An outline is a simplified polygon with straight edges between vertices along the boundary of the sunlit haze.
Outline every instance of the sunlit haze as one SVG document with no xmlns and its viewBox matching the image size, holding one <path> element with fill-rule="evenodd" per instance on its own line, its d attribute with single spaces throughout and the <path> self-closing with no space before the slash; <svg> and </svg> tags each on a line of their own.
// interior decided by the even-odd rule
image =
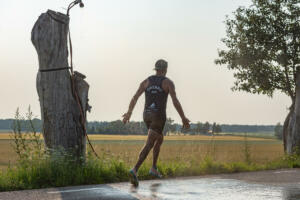
<svg viewBox="0 0 300 200">
<path fill-rule="evenodd" d="M 217 49 L 225 48 L 220 39 L 225 36 L 225 26 L 223 22 L 226 15 L 230 15 L 239 6 L 248 6 L 251 0 L 224 0 L 220 1 L 178 0 L 85 0 L 85 8 L 74 7 L 71 12 L 71 21 L 70 26 L 74 51 L 74 57 L 75 69 L 85 74 L 90 85 L 89 97 L 92 107 L 92 112 L 88 114 L 88 120 L 107 121 L 120 119 L 127 110 L 129 102 L 138 87 L 139 83 L 155 72 L 153 70 L 156 60 L 162 58 L 168 61 L 169 67 L 167 76 L 174 81 L 179 99 L 188 118 L 193 122 L 204 121 L 233 124 L 273 124 L 284 121 L 290 101 L 287 96 L 278 93 L 272 98 L 240 92 L 231 92 L 234 80 L 232 74 L 225 66 L 215 66 L 214 61 L 217 57 Z M 1 0 L 0 13 L 1 20 L 0 27 L 0 72 L 1 76 L 0 83 L 1 98 L 0 109 L 0 118 L 12 118 L 18 106 L 23 114 L 30 104 L 37 117 L 41 116 L 36 86 L 36 77 L 38 69 L 38 63 L 37 54 L 30 40 L 31 29 L 41 13 L 51 9 L 65 13 L 65 9 L 70 2 L 65 0 L 11 0 L 7 1 Z M 142 95 L 133 113 L 132 120 L 138 121 L 142 120 L 144 97 Z M 180 118 L 169 99 L 167 115 L 180 123 Z"/>
</svg>

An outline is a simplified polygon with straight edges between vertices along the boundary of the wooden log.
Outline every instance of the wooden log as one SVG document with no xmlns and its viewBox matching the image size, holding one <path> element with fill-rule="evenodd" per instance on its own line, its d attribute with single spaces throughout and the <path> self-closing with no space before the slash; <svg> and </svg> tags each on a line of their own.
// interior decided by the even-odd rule
<svg viewBox="0 0 300 200">
<path fill-rule="evenodd" d="M 73 153 L 77 158 L 84 157 L 86 149 L 86 140 L 79 107 L 72 91 L 72 86 L 71 75 L 68 69 L 62 69 L 69 67 L 68 60 L 68 42 L 69 20 L 68 16 L 54 11 L 48 10 L 47 12 L 40 15 L 32 30 L 31 37 L 32 42 L 37 51 L 39 64 L 39 71 L 37 75 L 36 85 L 40 103 L 41 113 L 41 117 L 43 121 L 43 133 L 46 146 L 51 149 L 57 149 L 61 147 L 65 150 Z M 86 111 L 88 108 L 88 93 L 89 87 L 88 83 L 84 80 L 85 76 L 79 73 L 75 73 L 74 79 L 81 105 L 82 105 L 84 116 L 84 123 L 86 120 Z M 62 70 L 52 71 L 42 71 L 47 70 L 57 69 L 59 68 Z"/>
</svg>

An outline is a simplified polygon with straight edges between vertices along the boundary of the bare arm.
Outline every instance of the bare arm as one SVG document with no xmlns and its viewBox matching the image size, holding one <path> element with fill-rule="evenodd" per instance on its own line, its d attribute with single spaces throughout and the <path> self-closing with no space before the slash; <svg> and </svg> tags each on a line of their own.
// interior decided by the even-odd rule
<svg viewBox="0 0 300 200">
<path fill-rule="evenodd" d="M 168 90 L 170 95 L 172 99 L 173 104 L 179 114 L 181 118 L 183 123 L 183 127 L 185 128 L 189 128 L 190 127 L 189 122 L 190 122 L 185 116 L 184 112 L 180 103 L 178 99 L 176 94 L 175 87 L 174 83 L 170 80 L 168 82 Z"/>
<path fill-rule="evenodd" d="M 131 116 L 133 110 L 138 100 L 141 95 L 145 90 L 147 82 L 147 80 L 146 80 L 142 82 L 139 87 L 137 91 L 131 100 L 129 106 L 127 113 L 126 112 L 123 116 L 123 123 L 125 123 L 129 122 L 129 120 Z"/>
</svg>

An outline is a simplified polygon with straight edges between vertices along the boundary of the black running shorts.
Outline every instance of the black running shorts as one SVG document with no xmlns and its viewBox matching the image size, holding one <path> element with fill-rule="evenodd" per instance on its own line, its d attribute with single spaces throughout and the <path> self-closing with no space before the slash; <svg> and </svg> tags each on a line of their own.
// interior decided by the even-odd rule
<svg viewBox="0 0 300 200">
<path fill-rule="evenodd" d="M 166 119 L 166 115 L 158 113 L 152 112 L 144 112 L 143 117 L 145 123 L 148 129 L 150 129 L 160 134 L 163 134 L 163 130 L 165 125 Z"/>
</svg>

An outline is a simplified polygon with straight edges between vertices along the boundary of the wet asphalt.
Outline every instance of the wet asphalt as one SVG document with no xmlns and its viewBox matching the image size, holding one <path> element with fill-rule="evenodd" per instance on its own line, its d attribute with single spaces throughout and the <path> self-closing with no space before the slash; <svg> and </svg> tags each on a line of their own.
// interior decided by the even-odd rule
<svg viewBox="0 0 300 200">
<path fill-rule="evenodd" d="M 16 200 L 14 199 L 31 200 L 74 200 L 129 200 L 137 199 L 146 200 L 195 200 L 273 200 L 300 200 L 300 169 L 284 169 L 282 170 L 266 171 L 242 173 L 214 175 L 208 176 L 192 177 L 169 179 L 157 180 L 141 181 L 138 188 L 132 187 L 128 182 L 122 183 L 103 185 L 79 186 L 74 187 L 54 188 L 45 189 L 8 192 L 4 192 L 0 193 L 0 200 Z"/>
</svg>

